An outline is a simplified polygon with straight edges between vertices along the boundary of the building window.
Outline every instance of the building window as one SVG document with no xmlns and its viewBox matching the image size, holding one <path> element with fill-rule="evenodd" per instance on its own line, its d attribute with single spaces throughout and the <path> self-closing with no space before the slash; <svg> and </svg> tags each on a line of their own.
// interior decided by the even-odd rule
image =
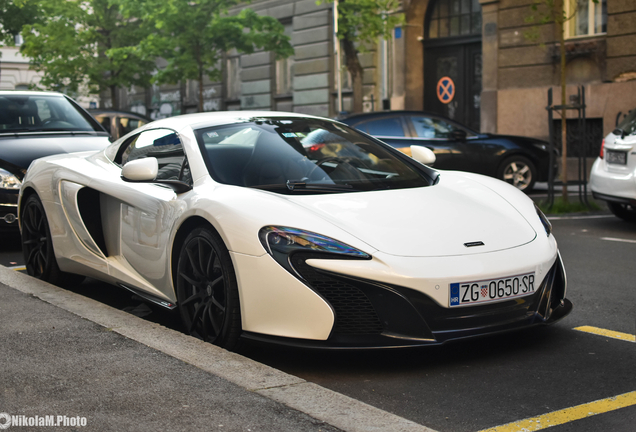
<svg viewBox="0 0 636 432">
<path fill-rule="evenodd" d="M 276 95 L 288 95 L 293 93 L 293 72 L 294 60 L 292 56 L 285 58 L 276 60 L 275 67 L 275 74 L 276 78 L 275 87 L 275 91 Z M 285 34 L 291 38 L 293 30 L 292 22 L 284 24 Z"/>
<path fill-rule="evenodd" d="M 433 7 L 430 17 L 428 31 L 428 38 L 431 39 L 456 36 L 481 35 L 481 7 L 478 0 L 438 0 Z"/>
<path fill-rule="evenodd" d="M 293 74 L 293 58 L 288 58 L 280 59 L 276 61 L 276 95 L 287 95 L 292 93 L 293 89 L 293 80 L 292 82 Z"/>
<path fill-rule="evenodd" d="M 565 35 L 569 38 L 589 36 L 606 33 L 607 29 L 607 0 L 598 0 L 598 4 L 592 0 L 565 0 L 565 15 L 570 18 L 565 22 Z"/>
<path fill-rule="evenodd" d="M 236 56 L 237 57 L 231 57 L 227 59 L 226 100 L 236 100 L 240 98 L 241 92 L 240 67 L 240 57 Z"/>
</svg>

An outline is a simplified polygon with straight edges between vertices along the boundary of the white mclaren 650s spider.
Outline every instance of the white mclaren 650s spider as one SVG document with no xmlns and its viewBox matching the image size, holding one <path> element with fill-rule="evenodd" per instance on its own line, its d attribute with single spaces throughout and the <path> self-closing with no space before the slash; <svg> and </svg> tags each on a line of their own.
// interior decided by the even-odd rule
<svg viewBox="0 0 636 432">
<path fill-rule="evenodd" d="M 500 180 L 465 172 L 437 171 L 427 165 L 436 159 L 432 151 L 422 147 L 412 147 L 412 158 L 363 133 L 333 120 L 289 113 L 239 111 L 193 114 L 155 121 L 121 138 L 102 151 L 57 155 L 36 160 L 30 165 L 19 194 L 19 211 L 23 248 L 28 274 L 61 286 L 89 277 L 123 287 L 160 306 L 178 310 L 189 333 L 231 350 L 242 338 L 305 347 L 349 349 L 418 346 L 554 323 L 573 309 L 566 296 L 566 276 L 549 221 L 525 194 Z"/>
</svg>

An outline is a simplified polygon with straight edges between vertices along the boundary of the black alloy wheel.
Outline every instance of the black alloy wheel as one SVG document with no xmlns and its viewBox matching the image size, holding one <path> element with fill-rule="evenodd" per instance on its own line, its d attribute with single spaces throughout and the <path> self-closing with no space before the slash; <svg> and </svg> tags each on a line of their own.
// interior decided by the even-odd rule
<svg viewBox="0 0 636 432">
<path fill-rule="evenodd" d="M 628 204 L 612 202 L 607 202 L 608 206 L 614 215 L 626 221 L 631 222 L 636 222 L 636 207 L 632 206 Z"/>
<path fill-rule="evenodd" d="M 237 348 L 241 330 L 241 321 L 237 283 L 230 256 L 219 235 L 209 229 L 201 227 L 193 230 L 186 238 L 179 254 L 176 279 L 176 294 L 181 317 L 188 332 L 192 335 L 230 350 Z"/>
<path fill-rule="evenodd" d="M 38 196 L 34 194 L 28 197 L 20 214 L 22 231 L 21 232 L 22 248 L 28 274 L 34 277 L 57 285 L 64 286 L 81 283 L 84 279 L 83 276 L 67 273 L 60 270 L 56 260 L 47 218 L 44 208 Z"/>
<path fill-rule="evenodd" d="M 527 193 L 533 189 L 537 175 L 537 170 L 533 162 L 524 156 L 516 155 L 508 158 L 502 163 L 499 169 L 497 177 L 498 178 L 514 186 L 518 189 Z"/>
</svg>

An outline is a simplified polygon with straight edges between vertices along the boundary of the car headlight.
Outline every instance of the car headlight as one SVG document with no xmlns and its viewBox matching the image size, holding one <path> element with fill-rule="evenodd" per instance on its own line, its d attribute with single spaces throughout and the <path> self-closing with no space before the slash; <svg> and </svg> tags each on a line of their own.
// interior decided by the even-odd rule
<svg viewBox="0 0 636 432">
<path fill-rule="evenodd" d="M 259 232 L 259 238 L 266 251 L 280 264 L 289 271 L 292 271 L 289 258 L 293 253 L 300 252 L 309 252 L 322 253 L 360 259 L 371 259 L 370 255 L 337 240 L 322 235 L 307 231 L 294 228 L 277 226 L 265 226 Z"/>
<path fill-rule="evenodd" d="M 0 168 L 0 189 L 19 190 L 22 184 L 22 183 L 16 176 L 9 172 L 5 170 Z"/>
<path fill-rule="evenodd" d="M 551 234 L 552 226 L 551 224 L 545 215 L 535 203 L 535 208 L 541 222 L 544 227 L 545 230 L 548 237 Z"/>
</svg>

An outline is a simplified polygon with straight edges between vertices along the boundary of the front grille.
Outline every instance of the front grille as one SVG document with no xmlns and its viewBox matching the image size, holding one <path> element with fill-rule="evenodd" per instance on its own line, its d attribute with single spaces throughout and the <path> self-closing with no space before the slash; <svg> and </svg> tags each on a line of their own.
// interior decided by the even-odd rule
<svg viewBox="0 0 636 432">
<path fill-rule="evenodd" d="M 294 254 L 291 259 L 291 264 L 312 289 L 321 295 L 333 307 L 336 316 L 334 329 L 334 333 L 347 334 L 380 334 L 384 329 L 376 312 L 368 297 L 358 288 L 342 280 L 319 271 L 304 262 L 309 259 L 325 259 L 330 257 L 319 254 Z"/>
</svg>

